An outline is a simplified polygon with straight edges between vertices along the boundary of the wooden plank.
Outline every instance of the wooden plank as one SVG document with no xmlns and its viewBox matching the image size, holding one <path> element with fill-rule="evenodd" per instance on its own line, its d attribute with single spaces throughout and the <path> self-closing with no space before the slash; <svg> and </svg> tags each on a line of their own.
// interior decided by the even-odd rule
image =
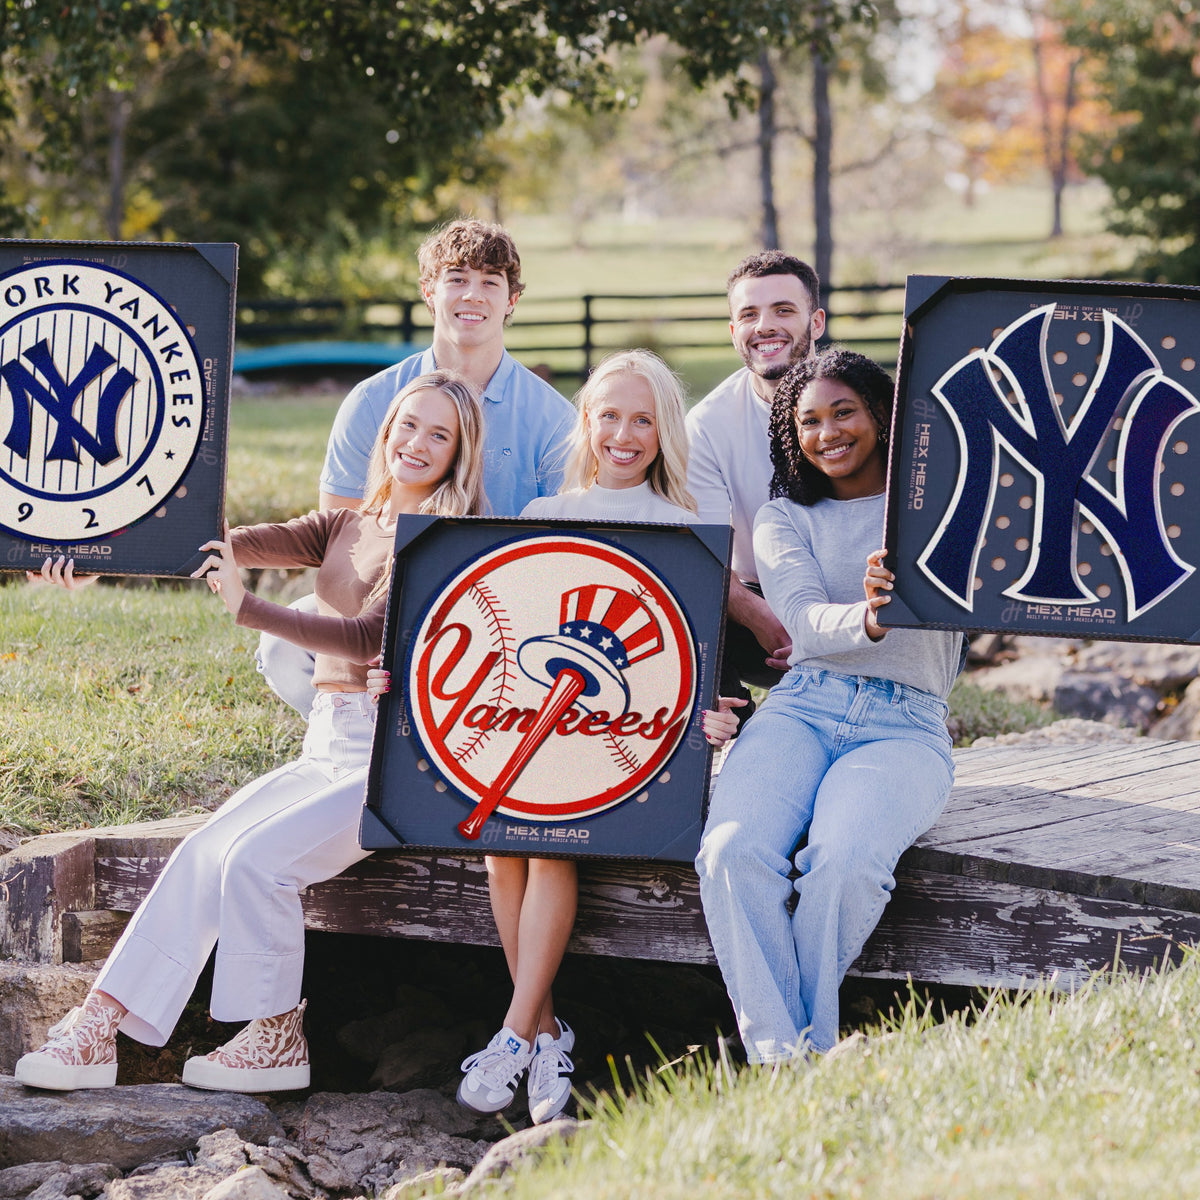
<svg viewBox="0 0 1200 1200">
<path fill-rule="evenodd" d="M 308 888 L 303 897 L 306 927 L 321 931 L 348 932 L 483 945 L 499 944 L 489 903 L 486 872 L 482 858 L 379 853 L 353 866 L 337 878 Z M 580 895 L 578 915 L 569 950 L 582 953 L 696 963 L 714 962 L 700 903 L 698 880 L 693 869 L 671 863 L 580 862 Z M 165 853 L 145 859 L 101 855 L 96 862 L 98 903 L 103 907 L 128 912 L 137 907 L 165 863 Z"/>
<path fill-rule="evenodd" d="M 0 958 L 9 957 L 32 962 L 59 963 L 63 962 L 62 915 L 67 910 L 95 907 L 94 870 L 94 844 L 89 835 L 63 834 L 36 838 L 21 844 L 0 858 Z"/>
<path fill-rule="evenodd" d="M 1078 987 L 1095 972 L 1111 967 L 1119 947 L 1121 963 L 1138 971 L 1159 965 L 1165 954 L 1175 961 L 1182 957 L 1184 946 L 1200 942 L 1200 915 L 1135 904 L 1097 900 L 1072 894 L 921 871 L 897 871 L 897 891 L 851 972 L 856 976 L 895 979 L 909 974 L 924 982 L 978 986 L 1018 987 L 1045 978 L 1058 988 Z"/>
<path fill-rule="evenodd" d="M 62 961 L 70 963 L 90 962 L 106 958 L 116 943 L 128 922 L 132 914 L 100 910 L 65 912 L 62 918 Z"/>
</svg>

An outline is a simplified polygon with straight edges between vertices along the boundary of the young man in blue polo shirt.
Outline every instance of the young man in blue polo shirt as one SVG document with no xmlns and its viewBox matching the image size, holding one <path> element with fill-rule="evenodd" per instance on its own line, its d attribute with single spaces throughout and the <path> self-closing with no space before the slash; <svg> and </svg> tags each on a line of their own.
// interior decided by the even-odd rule
<svg viewBox="0 0 1200 1200">
<path fill-rule="evenodd" d="M 546 382 L 512 358 L 504 347 L 504 330 L 525 287 L 520 278 L 520 259 L 510 235 L 500 226 L 468 218 L 451 223 L 428 238 L 418 252 L 421 293 L 433 318 L 432 347 L 389 367 L 356 385 L 344 400 L 335 419 L 320 480 L 320 507 L 356 507 L 362 502 L 369 452 L 386 411 L 395 395 L 415 377 L 436 368 L 454 371 L 476 386 L 484 401 L 484 482 L 492 513 L 501 516 L 516 516 L 532 498 L 558 493 L 561 482 L 563 447 L 575 423 L 575 408 Z M 263 637 L 256 658 L 267 681 L 282 698 L 306 716 L 312 701 L 311 660 L 289 642 Z"/>
</svg>

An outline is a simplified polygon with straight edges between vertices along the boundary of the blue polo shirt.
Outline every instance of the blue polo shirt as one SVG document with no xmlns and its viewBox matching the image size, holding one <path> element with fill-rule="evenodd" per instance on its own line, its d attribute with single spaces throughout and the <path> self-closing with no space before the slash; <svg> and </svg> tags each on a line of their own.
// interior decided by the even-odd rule
<svg viewBox="0 0 1200 1200">
<path fill-rule="evenodd" d="M 557 494 L 561 485 L 566 445 L 576 420 L 575 408 L 551 386 L 516 361 L 506 350 L 484 393 L 484 483 L 491 510 L 497 516 L 517 516 L 534 497 Z M 370 451 L 391 401 L 413 378 L 436 369 L 432 348 L 387 368 L 353 387 L 339 408 L 330 436 L 320 482 L 321 491 L 350 498 L 362 498 Z"/>
</svg>

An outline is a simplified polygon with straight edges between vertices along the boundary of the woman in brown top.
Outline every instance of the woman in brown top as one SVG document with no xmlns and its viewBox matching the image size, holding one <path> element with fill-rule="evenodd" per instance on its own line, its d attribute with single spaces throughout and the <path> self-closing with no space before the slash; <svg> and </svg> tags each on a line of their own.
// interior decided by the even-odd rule
<svg viewBox="0 0 1200 1200">
<path fill-rule="evenodd" d="M 366 857 L 357 837 L 376 708 L 366 692 L 366 665 L 380 653 L 387 581 L 396 520 L 401 513 L 476 514 L 483 508 L 481 406 L 470 386 L 440 370 L 416 379 L 394 399 L 374 444 L 364 507 L 314 512 L 287 523 L 240 528 L 200 548 L 211 553 L 199 571 L 241 624 L 274 633 L 315 651 L 318 698 L 311 712 L 301 758 L 243 787 L 178 847 L 107 960 L 85 1001 L 51 1030 L 46 1044 L 18 1060 L 14 1077 L 28 1086 L 64 1090 L 115 1085 L 117 1029 L 149 1045 L 165 1044 L 215 943 L 217 952 L 210 1012 L 217 1021 L 250 1021 L 226 1046 L 185 1063 L 182 1082 L 203 1088 L 247 1092 L 298 1089 L 309 1084 L 308 1052 L 302 1029 L 303 917 L 298 892 Z M 300 613 L 244 592 L 238 567 L 316 567 L 317 613 Z"/>
</svg>

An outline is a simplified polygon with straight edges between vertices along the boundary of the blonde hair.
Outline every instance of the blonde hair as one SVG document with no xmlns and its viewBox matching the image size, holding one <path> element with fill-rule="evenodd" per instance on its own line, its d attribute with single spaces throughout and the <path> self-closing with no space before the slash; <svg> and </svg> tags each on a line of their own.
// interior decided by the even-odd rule
<svg viewBox="0 0 1200 1200">
<path fill-rule="evenodd" d="M 393 398 L 382 423 L 369 456 L 365 494 L 362 511 L 367 514 L 384 512 L 390 502 L 393 480 L 386 462 L 386 443 L 402 404 L 412 395 L 425 390 L 439 390 L 454 404 L 458 419 L 458 446 L 452 470 L 419 508 L 422 514 L 447 516 L 476 515 L 486 512 L 487 506 L 483 483 L 483 419 L 481 402 L 471 385 L 459 376 L 444 370 L 436 370 L 415 378 Z"/>
<path fill-rule="evenodd" d="M 621 375 L 633 375 L 646 382 L 654 398 L 659 451 L 646 474 L 652 491 L 674 505 L 695 513 L 698 505 L 687 488 L 688 446 L 685 423 L 685 403 L 682 381 L 659 356 L 643 348 L 608 354 L 593 371 L 575 397 L 578 415 L 565 467 L 564 489 L 586 489 L 596 480 L 599 464 L 590 447 L 588 420 L 589 408 L 602 385 Z"/>
</svg>

